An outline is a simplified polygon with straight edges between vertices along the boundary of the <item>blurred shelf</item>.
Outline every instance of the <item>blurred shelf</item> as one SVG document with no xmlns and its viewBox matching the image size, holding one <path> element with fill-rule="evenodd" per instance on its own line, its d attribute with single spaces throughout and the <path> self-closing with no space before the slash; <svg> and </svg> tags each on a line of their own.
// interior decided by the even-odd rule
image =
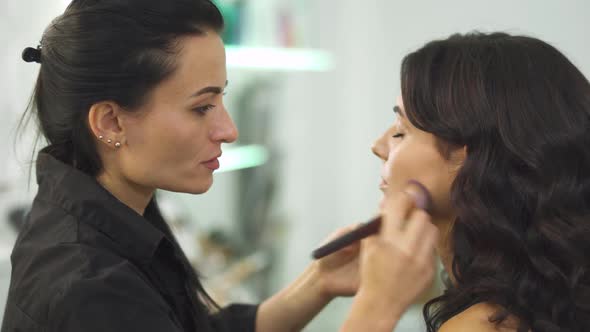
<svg viewBox="0 0 590 332">
<path fill-rule="evenodd" d="M 310 71 L 321 72 L 333 69 L 334 63 L 332 55 L 325 51 L 309 49 L 261 47 L 247 47 L 231 45 L 226 45 L 227 61 L 228 68 L 236 68 L 275 71 Z"/>
<path fill-rule="evenodd" d="M 260 166 L 266 163 L 269 157 L 269 153 L 265 147 L 258 145 L 247 145 L 243 146 L 225 149 L 222 155 L 219 159 L 221 167 L 215 173 L 220 173 L 250 168 Z"/>
</svg>

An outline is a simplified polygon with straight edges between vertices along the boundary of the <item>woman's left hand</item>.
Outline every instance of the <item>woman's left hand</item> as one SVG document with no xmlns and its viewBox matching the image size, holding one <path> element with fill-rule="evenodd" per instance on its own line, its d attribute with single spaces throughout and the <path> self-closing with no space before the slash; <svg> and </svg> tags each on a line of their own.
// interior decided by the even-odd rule
<svg viewBox="0 0 590 332">
<path fill-rule="evenodd" d="M 323 294 L 330 299 L 340 296 L 351 296 L 355 295 L 360 284 L 359 271 L 359 260 L 360 244 L 358 242 L 322 258 L 314 262 L 315 267 L 318 274 L 320 289 Z M 336 238 L 355 229 L 358 225 L 345 227 L 338 230 L 327 238 L 326 242 Z"/>
</svg>

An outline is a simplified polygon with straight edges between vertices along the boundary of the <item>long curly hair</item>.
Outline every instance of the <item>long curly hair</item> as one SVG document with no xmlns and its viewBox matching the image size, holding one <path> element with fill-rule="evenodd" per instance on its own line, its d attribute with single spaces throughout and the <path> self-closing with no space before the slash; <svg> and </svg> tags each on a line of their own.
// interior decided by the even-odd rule
<svg viewBox="0 0 590 332">
<path fill-rule="evenodd" d="M 407 116 L 414 126 L 436 136 L 442 153 L 453 147 L 466 147 L 467 155 L 451 188 L 451 201 L 456 217 L 450 233 L 453 283 L 442 295 L 429 301 L 424 308 L 424 315 L 429 332 L 437 331 L 444 322 L 476 303 L 488 303 L 502 308 L 488 317 L 490 322 L 501 325 L 510 315 L 519 319 L 519 331 L 551 332 L 555 331 L 590 332 L 590 82 L 558 49 L 538 39 L 501 33 L 486 34 L 475 32 L 431 42 L 404 58 L 401 70 L 402 95 Z"/>
</svg>

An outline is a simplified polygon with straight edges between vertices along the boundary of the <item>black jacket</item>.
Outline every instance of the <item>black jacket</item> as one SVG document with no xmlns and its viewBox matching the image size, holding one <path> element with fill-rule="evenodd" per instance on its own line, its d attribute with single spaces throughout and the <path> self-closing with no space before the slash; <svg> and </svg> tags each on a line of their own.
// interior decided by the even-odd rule
<svg viewBox="0 0 590 332">
<path fill-rule="evenodd" d="M 156 225 L 164 222 L 155 203 L 150 202 L 143 217 L 119 201 L 89 176 L 55 159 L 48 154 L 40 153 L 37 163 L 37 178 L 39 189 L 26 223 L 17 240 L 12 255 L 12 277 L 1 332 L 49 331 L 54 332 L 152 332 L 168 332 L 195 331 L 194 317 L 186 291 L 185 274 L 171 241 Z M 257 306 L 235 305 L 224 309 L 221 313 L 213 317 L 202 312 L 198 315 L 211 320 L 207 325 L 218 326 L 215 321 L 223 321 L 230 331 L 254 331 Z"/>
</svg>

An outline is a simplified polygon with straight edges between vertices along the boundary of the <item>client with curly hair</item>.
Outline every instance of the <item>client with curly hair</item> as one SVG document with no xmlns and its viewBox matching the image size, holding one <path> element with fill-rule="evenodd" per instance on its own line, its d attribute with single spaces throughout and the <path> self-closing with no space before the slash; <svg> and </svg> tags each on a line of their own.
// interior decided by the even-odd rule
<svg viewBox="0 0 590 332">
<path fill-rule="evenodd" d="M 429 331 L 527 331 L 542 332 L 565 331 L 590 331 L 590 82 L 559 50 L 538 39 L 501 33 L 470 33 L 433 41 L 404 58 L 401 70 L 401 96 L 394 110 L 399 114 L 392 127 L 376 141 L 372 151 L 384 161 L 382 187 L 398 188 L 409 179 L 418 179 L 430 189 L 434 200 L 433 221 L 441 233 L 438 251 L 449 277 L 448 288 L 444 294 L 428 302 L 423 311 Z"/>
</svg>

